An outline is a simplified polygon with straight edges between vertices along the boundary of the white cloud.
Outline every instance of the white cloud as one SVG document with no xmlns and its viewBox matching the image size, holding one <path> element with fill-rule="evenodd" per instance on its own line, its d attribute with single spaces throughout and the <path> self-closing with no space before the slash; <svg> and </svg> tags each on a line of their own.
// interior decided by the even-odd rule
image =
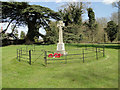
<svg viewBox="0 0 120 90">
<path fill-rule="evenodd" d="M 118 2 L 120 0 L 103 0 L 103 3 L 108 4 L 112 4 L 114 2 Z"/>
<path fill-rule="evenodd" d="M 59 3 L 63 0 L 55 0 L 56 3 Z"/>
</svg>

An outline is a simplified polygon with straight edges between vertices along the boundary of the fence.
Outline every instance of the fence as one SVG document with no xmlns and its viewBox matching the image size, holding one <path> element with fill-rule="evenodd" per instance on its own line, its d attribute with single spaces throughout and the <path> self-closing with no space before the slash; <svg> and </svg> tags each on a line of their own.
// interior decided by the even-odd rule
<svg viewBox="0 0 120 90">
<path fill-rule="evenodd" d="M 46 50 L 43 49 L 41 50 L 36 49 L 36 48 L 34 45 L 33 47 L 29 49 L 28 47 L 24 48 L 21 48 L 17 49 L 17 59 L 19 62 L 22 61 L 28 62 L 30 65 L 38 60 L 38 59 L 43 58 L 45 66 L 46 65 L 48 64 L 48 61 L 57 60 L 65 60 L 65 62 L 66 64 L 69 60 L 74 59 L 78 59 L 82 60 L 83 64 L 85 62 L 86 58 L 95 57 L 98 61 L 99 57 L 103 56 L 102 57 L 106 56 L 105 55 L 105 50 L 104 46 L 100 47 L 91 47 L 93 48 L 86 47 L 78 49 L 79 48 L 72 50 L 74 49 L 70 50 L 66 50 L 67 54 L 62 56 L 63 57 L 57 58 L 49 58 L 48 56 L 51 52 L 53 55 L 55 51 L 49 50 L 50 51 Z"/>
<path fill-rule="evenodd" d="M 17 59 L 19 62 L 22 61 L 27 62 L 31 65 L 33 63 L 37 60 L 40 59 L 41 55 L 45 54 L 43 53 L 39 53 L 37 52 L 42 52 L 45 50 L 36 50 L 34 45 L 31 47 L 26 46 L 25 48 L 21 48 L 17 49 Z"/>
<path fill-rule="evenodd" d="M 45 58 L 44 56 L 45 64 L 46 66 L 48 61 L 57 60 L 65 60 L 65 62 L 66 64 L 68 60 L 75 59 L 81 59 L 83 62 L 84 63 L 86 58 L 94 57 L 98 60 L 100 56 L 101 58 L 100 54 L 101 56 L 101 53 L 103 58 L 105 55 L 105 50 L 104 46 L 102 47 L 96 47 L 90 48 L 86 47 L 81 49 L 81 50 L 80 49 L 76 49 L 76 51 L 77 53 L 72 53 L 74 51 L 75 52 L 75 50 L 72 49 L 71 51 L 72 51 L 71 53 L 70 51 L 70 50 L 67 50 L 65 51 L 69 53 L 65 55 L 61 58 L 50 58 L 48 57 L 49 53 L 50 52 L 52 51 L 45 51 L 44 54 Z M 79 51 L 78 53 L 77 50 L 80 51 L 82 51 L 81 54 Z M 92 54 L 94 55 L 91 55 Z M 89 55 L 91 56 L 88 56 Z"/>
<path fill-rule="evenodd" d="M 20 63 L 20 61 L 25 61 L 23 59 L 27 60 L 27 63 L 28 61 L 31 66 L 31 51 L 33 50 L 28 50 L 30 51 L 24 50 L 23 49 L 22 47 L 21 49 L 17 49 L 17 59 Z M 25 54 L 26 53 L 23 54 L 24 51 L 27 53 Z M 22 57 L 25 56 L 27 57 Z"/>
</svg>

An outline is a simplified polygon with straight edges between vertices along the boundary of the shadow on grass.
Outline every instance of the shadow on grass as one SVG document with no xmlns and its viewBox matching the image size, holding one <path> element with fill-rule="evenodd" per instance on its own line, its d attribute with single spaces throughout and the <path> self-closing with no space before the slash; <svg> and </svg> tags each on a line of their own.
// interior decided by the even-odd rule
<svg viewBox="0 0 120 90">
<path fill-rule="evenodd" d="M 120 49 L 120 45 L 119 44 L 117 45 L 111 44 L 113 45 L 107 44 L 65 44 L 68 46 L 81 47 L 102 47 L 115 49 Z"/>
</svg>

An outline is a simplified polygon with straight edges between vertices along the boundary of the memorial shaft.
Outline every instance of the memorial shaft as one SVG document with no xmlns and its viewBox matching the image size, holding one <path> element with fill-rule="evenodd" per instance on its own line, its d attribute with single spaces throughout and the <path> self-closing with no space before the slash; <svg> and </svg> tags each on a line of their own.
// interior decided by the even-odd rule
<svg viewBox="0 0 120 90">
<path fill-rule="evenodd" d="M 64 27 L 66 25 L 62 22 L 64 21 L 59 21 L 59 24 L 58 22 L 57 26 L 59 29 L 59 41 L 57 45 L 57 51 L 55 52 L 60 53 L 66 55 L 65 48 L 63 41 L 63 34 L 62 27 Z"/>
<path fill-rule="evenodd" d="M 63 43 L 63 36 L 62 27 L 60 25 L 59 30 L 59 42 L 60 44 Z"/>
</svg>

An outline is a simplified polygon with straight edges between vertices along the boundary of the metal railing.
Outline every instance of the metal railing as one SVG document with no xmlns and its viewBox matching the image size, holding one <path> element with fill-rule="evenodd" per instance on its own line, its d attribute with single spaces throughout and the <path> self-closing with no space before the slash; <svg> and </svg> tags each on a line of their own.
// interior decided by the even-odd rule
<svg viewBox="0 0 120 90">
<path fill-rule="evenodd" d="M 92 48 L 87 48 L 86 46 L 85 48 L 81 48 L 81 50 L 80 49 L 76 49 L 80 51 L 83 51 L 81 53 L 69 53 L 69 51 L 74 51 L 75 52 L 75 49 L 74 50 L 67 50 L 68 54 L 64 55 L 63 58 L 50 58 L 48 57 L 48 52 L 50 52 L 50 51 L 46 51 L 44 52 L 44 60 L 45 60 L 45 65 L 47 65 L 47 62 L 51 60 L 52 61 L 52 60 L 65 60 L 65 63 L 67 63 L 67 60 L 70 60 L 70 59 L 82 59 L 83 60 L 83 64 L 85 61 L 86 58 L 95 57 L 97 61 L 99 59 L 99 56 L 102 53 L 102 57 L 104 57 L 105 56 L 105 49 L 104 46 L 103 47 L 92 47 Z M 89 54 L 94 53 L 93 55 L 90 55 L 90 56 L 86 56 L 89 55 Z M 71 56 L 74 56 L 74 58 L 71 58 Z M 78 56 L 77 58 L 75 58 L 75 56 Z M 88 51 L 90 51 L 88 52 Z M 94 55 L 94 54 L 96 54 Z M 86 51 L 87 51 L 87 52 Z"/>
<path fill-rule="evenodd" d="M 17 59 L 19 62 L 22 61 L 28 62 L 30 65 L 38 60 L 38 59 L 43 58 L 45 65 L 47 65 L 48 61 L 57 60 L 65 60 L 65 64 L 66 62 L 67 64 L 68 60 L 75 59 L 79 59 L 83 61 L 84 64 L 86 59 L 86 58 L 95 57 L 96 59 L 97 60 L 102 56 L 103 57 L 105 56 L 105 50 L 104 46 L 100 47 L 89 47 L 91 48 L 86 47 L 78 49 L 79 48 L 75 49 L 67 50 L 66 51 L 68 54 L 62 56 L 62 58 L 50 58 L 47 56 L 51 53 L 55 53 L 55 51 L 49 50 L 50 51 L 42 49 L 40 50 L 34 47 L 36 46 L 33 46 L 32 48 L 32 49 L 27 48 L 29 47 L 23 48 L 21 48 L 17 49 Z M 34 61 L 33 59 L 34 57 Z M 101 55 L 101 56 L 100 56 L 99 55 Z"/>
</svg>

